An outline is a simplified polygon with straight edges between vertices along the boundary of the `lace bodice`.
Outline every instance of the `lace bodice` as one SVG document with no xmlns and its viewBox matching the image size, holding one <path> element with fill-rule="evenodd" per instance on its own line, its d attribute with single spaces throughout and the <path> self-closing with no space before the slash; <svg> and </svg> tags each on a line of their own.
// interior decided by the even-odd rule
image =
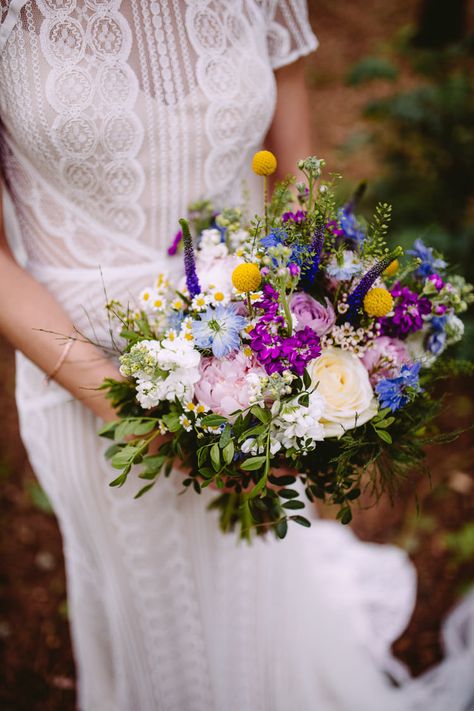
<svg viewBox="0 0 474 711">
<path fill-rule="evenodd" d="M 138 264 L 161 254 L 175 232 L 177 221 L 191 201 L 208 196 L 217 204 L 241 202 L 245 183 L 252 179 L 248 172 L 249 156 L 260 145 L 270 123 L 275 103 L 275 85 L 272 70 L 314 49 L 316 42 L 309 25 L 304 0 L 43 0 L 2 3 L 0 38 L 0 111 L 3 173 L 14 202 L 29 267 L 33 270 L 43 267 L 76 268 Z"/>
</svg>

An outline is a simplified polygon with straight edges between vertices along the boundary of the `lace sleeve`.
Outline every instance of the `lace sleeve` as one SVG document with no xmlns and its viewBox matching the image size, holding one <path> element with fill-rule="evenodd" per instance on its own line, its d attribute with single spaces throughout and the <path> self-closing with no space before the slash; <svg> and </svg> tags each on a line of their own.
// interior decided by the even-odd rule
<svg viewBox="0 0 474 711">
<path fill-rule="evenodd" d="M 313 32 L 310 25 L 306 0 L 264 0 L 263 5 L 267 20 L 267 40 L 270 58 L 274 70 L 291 63 L 315 50 L 318 45 L 318 41 Z"/>
</svg>

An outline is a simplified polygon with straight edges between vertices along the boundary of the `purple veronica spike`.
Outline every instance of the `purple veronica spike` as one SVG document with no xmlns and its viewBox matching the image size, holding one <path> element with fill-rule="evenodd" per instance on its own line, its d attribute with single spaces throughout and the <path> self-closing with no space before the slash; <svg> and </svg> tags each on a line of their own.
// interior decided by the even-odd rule
<svg viewBox="0 0 474 711">
<path fill-rule="evenodd" d="M 318 228 L 315 232 L 310 247 L 310 251 L 313 255 L 311 266 L 304 276 L 304 281 L 309 287 L 314 281 L 319 268 L 324 241 L 324 228 Z"/>
<path fill-rule="evenodd" d="M 362 278 L 353 292 L 349 295 L 348 300 L 349 309 L 344 319 L 350 323 L 356 321 L 358 317 L 358 313 L 363 303 L 364 298 L 373 285 L 376 280 L 383 272 L 402 252 L 401 248 L 397 248 L 376 263 Z"/>
<path fill-rule="evenodd" d="M 182 229 L 184 249 L 184 261 L 186 281 L 186 285 L 191 299 L 202 291 L 201 290 L 197 274 L 195 260 L 193 245 L 188 223 L 185 219 L 180 219 L 179 223 Z"/>
</svg>

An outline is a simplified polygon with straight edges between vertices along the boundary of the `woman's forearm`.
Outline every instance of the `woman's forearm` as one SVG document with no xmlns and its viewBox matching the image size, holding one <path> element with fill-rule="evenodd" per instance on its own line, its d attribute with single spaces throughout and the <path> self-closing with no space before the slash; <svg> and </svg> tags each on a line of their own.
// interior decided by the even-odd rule
<svg viewBox="0 0 474 711">
<path fill-rule="evenodd" d="M 305 64 L 303 59 L 276 71 L 277 95 L 277 101 L 275 115 L 265 143 L 266 147 L 278 157 L 278 169 L 275 177 L 278 181 L 290 174 L 295 174 L 297 161 L 312 154 L 314 150 L 312 144 L 309 97 L 305 81 Z"/>
<path fill-rule="evenodd" d="M 48 290 L 17 264 L 7 244 L 3 232 L 0 238 L 0 332 L 17 349 L 21 351 L 41 369 L 47 374 L 53 373 L 65 352 L 68 336 L 74 333 L 74 326 L 65 312 Z M 105 420 L 113 419 L 116 414 L 102 392 L 96 390 L 105 377 L 121 378 L 118 369 L 105 356 L 100 350 L 91 344 L 78 339 L 68 348 L 66 356 L 54 376 L 55 380 L 98 416 Z M 63 338 L 57 334 L 65 334 Z"/>
</svg>

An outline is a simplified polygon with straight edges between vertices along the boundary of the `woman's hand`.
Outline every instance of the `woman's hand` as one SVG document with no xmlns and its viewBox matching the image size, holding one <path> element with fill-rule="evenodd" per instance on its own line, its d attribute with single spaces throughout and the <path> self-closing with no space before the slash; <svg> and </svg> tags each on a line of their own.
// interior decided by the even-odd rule
<svg viewBox="0 0 474 711">
<path fill-rule="evenodd" d="M 16 349 L 21 351 L 46 374 L 54 373 L 54 379 L 100 418 L 106 421 L 116 419 L 116 413 L 104 393 L 98 389 L 105 378 L 123 379 L 117 368 L 99 349 L 91 344 L 78 339 L 65 351 L 67 337 L 74 332 L 74 326 L 65 311 L 44 286 L 18 265 L 8 245 L 2 229 L 0 229 L 0 331 Z M 0 228 L 2 223 L 1 216 L 1 198 L 0 194 Z M 56 334 L 64 334 L 65 339 L 60 339 Z"/>
</svg>

